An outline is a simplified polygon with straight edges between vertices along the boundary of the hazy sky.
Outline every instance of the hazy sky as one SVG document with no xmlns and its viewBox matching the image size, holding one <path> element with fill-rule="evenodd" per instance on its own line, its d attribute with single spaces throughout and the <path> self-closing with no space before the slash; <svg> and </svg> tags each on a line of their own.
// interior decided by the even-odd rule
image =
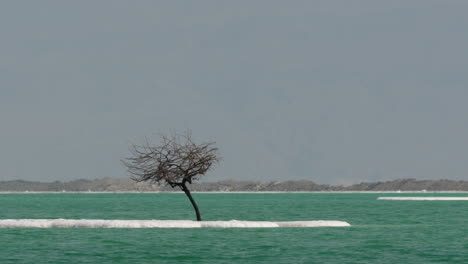
<svg viewBox="0 0 468 264">
<path fill-rule="evenodd" d="M 215 140 L 221 149 L 223 161 L 205 180 L 235 179 L 268 180 L 308 179 L 321 183 L 347 183 L 404 178 L 430 179 L 443 178 L 468 180 L 468 0 L 319 1 L 254 1 L 174 1 L 60 1 L 0 1 L 0 180 L 24 179 L 45 181 L 128 176 L 119 161 L 128 155 L 128 146 L 156 133 L 190 128 L 198 141 Z"/>
</svg>

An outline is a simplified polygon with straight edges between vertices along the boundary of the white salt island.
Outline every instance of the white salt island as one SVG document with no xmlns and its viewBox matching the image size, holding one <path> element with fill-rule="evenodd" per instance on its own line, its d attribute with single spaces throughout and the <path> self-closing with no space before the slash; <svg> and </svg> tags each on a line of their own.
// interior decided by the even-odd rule
<svg viewBox="0 0 468 264">
<path fill-rule="evenodd" d="M 81 219 L 0 219 L 0 228 L 267 228 L 290 227 L 347 227 L 351 225 L 343 221 L 327 221 L 323 220 L 311 221 L 298 221 L 280 222 L 258 221 L 239 221 L 235 220 L 227 221 L 201 221 L 179 220 L 103 220 Z"/>
<path fill-rule="evenodd" d="M 468 197 L 379 197 L 378 200 L 405 200 L 424 201 L 468 201 Z"/>
</svg>

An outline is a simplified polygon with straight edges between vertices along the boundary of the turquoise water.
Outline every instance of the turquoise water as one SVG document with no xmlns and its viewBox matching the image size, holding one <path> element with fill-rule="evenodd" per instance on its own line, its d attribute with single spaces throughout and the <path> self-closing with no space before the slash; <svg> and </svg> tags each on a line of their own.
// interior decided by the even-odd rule
<svg viewBox="0 0 468 264">
<path fill-rule="evenodd" d="M 375 199 L 380 196 L 468 196 L 468 194 L 332 194 L 298 193 L 294 194 L 193 194 L 199 204 L 204 220 L 248 220 L 271 221 L 340 220 L 349 222 L 353 227 L 332 228 L 198 229 L 108 229 L 62 228 L 39 229 L 34 228 L 0 229 L 0 263 L 311 263 L 468 263 L 468 201 L 380 201 Z M 152 219 L 171 220 L 194 219 L 194 212 L 184 194 L 0 194 L 0 219 L 38 218 L 103 219 Z"/>
</svg>

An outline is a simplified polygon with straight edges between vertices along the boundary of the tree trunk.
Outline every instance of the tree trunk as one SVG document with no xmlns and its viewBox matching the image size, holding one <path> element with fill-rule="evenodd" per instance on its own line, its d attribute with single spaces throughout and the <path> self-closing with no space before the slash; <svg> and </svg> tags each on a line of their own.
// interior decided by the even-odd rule
<svg viewBox="0 0 468 264">
<path fill-rule="evenodd" d="M 187 196 L 192 204 L 194 208 L 196 213 L 197 221 L 201 221 L 201 217 L 200 214 L 199 209 L 189 190 L 186 186 L 184 181 L 180 186 L 181 188 Z"/>
</svg>

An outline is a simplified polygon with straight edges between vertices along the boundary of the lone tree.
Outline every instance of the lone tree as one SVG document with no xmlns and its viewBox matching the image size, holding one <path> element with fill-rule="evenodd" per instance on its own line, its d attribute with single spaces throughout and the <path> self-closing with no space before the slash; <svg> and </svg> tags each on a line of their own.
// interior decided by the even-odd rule
<svg viewBox="0 0 468 264">
<path fill-rule="evenodd" d="M 132 179 L 138 182 L 146 182 L 162 184 L 169 184 L 172 188 L 178 187 L 186 194 L 194 208 L 196 213 L 197 221 L 201 221 L 199 209 L 188 188 L 187 183 L 191 184 L 193 180 L 197 180 L 208 172 L 212 166 L 220 161 L 218 150 L 214 142 L 210 142 L 198 144 L 194 143 L 190 131 L 186 131 L 185 133 L 181 134 L 174 133 L 169 136 L 161 134 L 161 141 L 159 145 L 149 144 L 148 139 L 144 145 L 132 145 L 130 149 L 132 156 L 122 161 L 127 168 Z"/>
</svg>

